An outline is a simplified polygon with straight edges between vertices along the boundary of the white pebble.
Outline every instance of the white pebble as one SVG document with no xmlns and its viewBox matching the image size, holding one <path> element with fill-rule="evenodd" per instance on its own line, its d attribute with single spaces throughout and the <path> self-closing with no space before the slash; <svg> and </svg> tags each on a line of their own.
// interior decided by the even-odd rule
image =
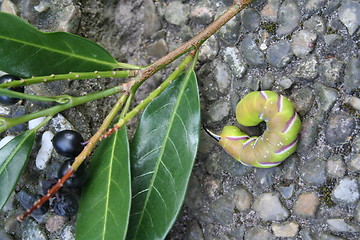
<svg viewBox="0 0 360 240">
<path fill-rule="evenodd" d="M 0 144 L 0 148 L 1 148 L 13 139 L 15 136 L 9 135 L 7 136 L 2 139 L 1 138 Z"/>
<path fill-rule="evenodd" d="M 73 125 L 62 115 L 61 114 L 57 114 L 57 115 L 53 117 L 50 121 L 50 125 L 54 128 L 56 132 L 59 132 L 65 130 L 69 130 L 74 129 Z"/>
<path fill-rule="evenodd" d="M 360 110 L 360 98 L 354 97 L 350 97 L 349 102 L 350 105 L 356 110 Z"/>
<path fill-rule="evenodd" d="M 35 164 L 36 162 L 36 167 L 41 170 L 45 168 L 49 160 L 50 160 L 53 148 L 52 142 L 51 141 L 54 135 L 51 131 L 47 131 L 43 133 L 41 141 L 41 148 L 40 148 L 36 157 Z"/>
<path fill-rule="evenodd" d="M 48 2 L 42 1 L 41 0 L 40 4 L 39 4 L 35 6 L 34 7 L 35 10 L 40 13 L 43 12 L 47 11 L 50 7 L 50 4 Z"/>
<path fill-rule="evenodd" d="M 46 117 L 38 117 L 40 118 L 33 119 L 28 122 L 28 127 L 29 129 L 33 129 L 39 125 Z"/>
</svg>

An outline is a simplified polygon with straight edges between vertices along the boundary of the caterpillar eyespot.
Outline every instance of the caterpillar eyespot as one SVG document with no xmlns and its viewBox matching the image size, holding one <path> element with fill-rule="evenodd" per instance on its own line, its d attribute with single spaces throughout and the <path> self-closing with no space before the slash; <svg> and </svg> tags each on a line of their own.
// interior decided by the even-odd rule
<svg viewBox="0 0 360 240">
<path fill-rule="evenodd" d="M 262 168 L 270 168 L 278 165 L 295 151 L 297 147 L 301 125 L 301 121 L 292 104 L 289 99 L 272 91 L 256 91 L 248 94 L 237 104 L 236 111 L 236 118 L 239 123 L 244 126 L 255 126 L 264 120 L 266 123 L 266 129 L 262 135 L 257 137 L 253 137 L 243 132 L 238 128 L 234 126 L 225 126 L 219 136 L 205 129 L 231 156 L 241 163 L 247 166 L 252 166 Z"/>
</svg>

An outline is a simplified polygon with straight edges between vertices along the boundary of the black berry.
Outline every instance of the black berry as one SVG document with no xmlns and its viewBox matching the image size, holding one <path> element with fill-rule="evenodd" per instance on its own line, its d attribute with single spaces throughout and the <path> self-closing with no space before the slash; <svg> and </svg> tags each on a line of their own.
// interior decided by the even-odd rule
<svg viewBox="0 0 360 240">
<path fill-rule="evenodd" d="M 53 146 L 57 153 L 63 156 L 71 158 L 74 158 L 80 154 L 84 147 L 83 142 L 83 138 L 80 133 L 77 132 L 72 130 L 65 130 L 60 132 L 56 133 L 52 140 Z"/>
<path fill-rule="evenodd" d="M 4 96 L 0 95 L 0 103 L 1 103 L 5 105 L 11 105 L 16 103 L 20 100 L 17 98 L 13 98 L 6 96 Z M 4 75 L 0 77 L 0 84 L 13 81 L 14 80 L 19 80 L 21 79 L 13 75 Z M 5 88 L 7 89 L 19 92 L 24 92 L 24 87 L 17 87 L 13 88 Z"/>
<path fill-rule="evenodd" d="M 57 193 L 55 198 L 51 204 L 52 208 L 57 215 L 67 217 L 71 217 L 75 215 L 78 211 L 79 204 L 76 196 L 70 192 L 64 191 L 60 191 L 62 192 Z"/>
<path fill-rule="evenodd" d="M 71 188 L 78 188 L 82 186 L 85 182 L 87 177 L 87 171 L 86 166 L 85 166 L 82 164 L 73 175 L 69 178 L 67 180 L 64 184 L 64 187 Z M 62 178 L 71 166 L 73 162 L 73 160 L 72 159 L 68 159 L 61 165 L 59 170 L 58 173 L 58 178 Z"/>
</svg>

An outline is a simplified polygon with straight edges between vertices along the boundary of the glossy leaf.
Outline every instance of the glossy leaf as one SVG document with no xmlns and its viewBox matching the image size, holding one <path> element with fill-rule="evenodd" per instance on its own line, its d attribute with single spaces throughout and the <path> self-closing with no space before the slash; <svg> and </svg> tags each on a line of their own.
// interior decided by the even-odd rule
<svg viewBox="0 0 360 240">
<path fill-rule="evenodd" d="M 176 219 L 184 199 L 188 182 L 195 159 L 199 140 L 200 118 L 200 110 L 198 90 L 195 73 L 191 70 L 182 75 L 146 108 L 142 116 L 131 146 L 132 198 L 131 214 L 127 239 L 164 239 Z"/>
<path fill-rule="evenodd" d="M 0 209 L 2 208 L 11 194 L 15 187 L 19 178 L 20 177 L 27 162 L 35 140 L 36 130 L 29 130 L 19 135 L 13 139 L 0 149 Z"/>
<path fill-rule="evenodd" d="M 41 76 L 56 74 L 74 72 L 82 72 L 100 70 L 110 70 L 118 66 L 116 61 L 105 49 L 93 42 L 75 35 L 63 32 L 44 33 L 38 30 L 31 25 L 20 18 L 0 11 L 0 70 L 22 77 Z"/>
<path fill-rule="evenodd" d="M 125 128 L 120 129 L 108 138 L 104 139 L 96 150 L 89 166 L 89 178 L 84 187 L 81 198 L 79 212 L 76 227 L 76 240 L 85 239 L 98 240 L 96 239 L 117 240 L 124 239 L 127 230 L 131 199 L 130 180 L 129 147 Z"/>
</svg>

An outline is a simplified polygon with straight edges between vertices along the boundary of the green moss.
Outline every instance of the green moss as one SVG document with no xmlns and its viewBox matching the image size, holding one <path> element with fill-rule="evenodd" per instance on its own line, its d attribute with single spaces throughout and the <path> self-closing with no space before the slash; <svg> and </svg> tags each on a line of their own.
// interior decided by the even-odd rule
<svg viewBox="0 0 360 240">
<path fill-rule="evenodd" d="M 261 22 L 260 26 L 262 30 L 263 29 L 267 31 L 267 32 L 273 35 L 277 34 L 276 33 L 277 27 L 278 27 L 276 23 L 272 22 Z"/>
<path fill-rule="evenodd" d="M 318 188 L 318 192 L 320 196 L 320 200 L 322 204 L 326 205 L 328 207 L 332 207 L 336 205 L 332 200 L 331 198 L 331 194 L 333 189 L 335 185 L 335 180 L 328 180 L 326 183 Z"/>
<path fill-rule="evenodd" d="M 330 27 L 327 29 L 327 34 L 334 34 L 338 32 L 334 29 Z"/>
</svg>

